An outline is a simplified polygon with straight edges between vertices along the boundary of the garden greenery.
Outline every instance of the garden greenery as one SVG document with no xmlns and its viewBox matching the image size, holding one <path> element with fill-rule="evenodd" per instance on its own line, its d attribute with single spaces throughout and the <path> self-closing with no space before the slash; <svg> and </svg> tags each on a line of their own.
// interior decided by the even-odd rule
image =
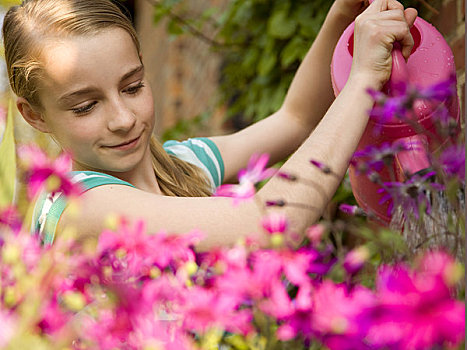
<svg viewBox="0 0 467 350">
<path fill-rule="evenodd" d="M 319 31 L 333 0 L 292 0 L 288 1 L 276 0 L 241 0 L 227 1 L 227 8 L 208 7 L 201 13 L 195 13 L 190 8 L 190 1 L 178 0 L 148 0 L 154 7 L 154 21 L 157 25 L 162 19 L 167 19 L 166 26 L 168 33 L 173 36 L 192 35 L 194 40 L 202 40 L 211 45 L 212 49 L 221 54 L 224 60 L 221 70 L 220 90 L 221 94 L 219 103 L 227 105 L 227 117 L 238 117 L 244 125 L 262 119 L 279 109 L 294 75 L 298 67 Z M 403 0 L 404 7 L 411 6 L 416 8 L 422 16 L 430 16 L 430 10 L 418 0 Z"/>
</svg>

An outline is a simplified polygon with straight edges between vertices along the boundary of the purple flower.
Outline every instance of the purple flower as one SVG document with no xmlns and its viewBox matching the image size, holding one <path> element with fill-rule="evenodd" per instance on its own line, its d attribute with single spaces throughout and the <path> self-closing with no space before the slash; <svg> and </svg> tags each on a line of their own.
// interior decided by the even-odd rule
<svg viewBox="0 0 467 350">
<path fill-rule="evenodd" d="M 423 175 L 417 174 L 413 175 L 410 179 L 404 182 L 387 182 L 383 184 L 385 186 L 377 191 L 383 194 L 378 204 L 381 204 L 389 201 L 388 212 L 387 214 L 390 215 L 394 207 L 401 205 L 405 216 L 412 214 L 417 218 L 419 218 L 420 210 L 424 208 L 429 215 L 431 212 L 431 208 L 429 196 L 429 192 L 444 190 L 444 186 L 431 180 L 436 173 L 432 171 Z"/>
<path fill-rule="evenodd" d="M 377 147 L 375 146 L 368 146 L 363 150 L 355 152 L 350 164 L 354 165 L 358 173 L 367 174 L 371 171 L 375 171 L 378 172 L 382 170 L 384 166 L 388 167 L 392 165 L 395 155 L 399 152 L 407 149 L 406 143 L 397 141 L 390 144 L 386 142 Z"/>
<path fill-rule="evenodd" d="M 423 99 L 439 101 L 443 101 L 456 95 L 457 91 L 456 86 L 456 75 L 451 75 L 448 79 L 440 82 L 431 86 L 424 88 L 418 90 L 418 97 Z"/>
<path fill-rule="evenodd" d="M 332 172 L 331 168 L 323 163 L 319 161 L 315 160 L 311 159 L 313 160 L 310 160 L 310 163 L 319 169 L 324 173 L 327 174 L 331 174 Z"/>
<path fill-rule="evenodd" d="M 359 207 L 355 205 L 344 204 L 340 204 L 339 206 L 339 210 L 340 210 L 344 213 L 348 214 L 349 215 L 365 215 L 365 212 Z"/>
<path fill-rule="evenodd" d="M 439 160 L 444 171 L 449 177 L 456 177 L 461 183 L 465 183 L 465 145 L 451 145 L 442 151 Z"/>
</svg>

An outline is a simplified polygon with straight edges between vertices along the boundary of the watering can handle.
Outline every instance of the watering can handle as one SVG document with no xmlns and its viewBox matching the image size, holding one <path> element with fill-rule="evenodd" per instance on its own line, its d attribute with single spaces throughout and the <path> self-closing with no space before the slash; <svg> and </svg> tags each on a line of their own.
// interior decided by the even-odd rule
<svg viewBox="0 0 467 350">
<path fill-rule="evenodd" d="M 410 81 L 409 70 L 406 62 L 404 57 L 402 53 L 400 43 L 396 42 L 393 49 L 392 54 L 392 69 L 390 78 L 387 84 L 388 89 L 390 94 L 393 95 L 396 90 L 397 92 L 397 86 L 402 83 L 406 83 Z"/>
<path fill-rule="evenodd" d="M 404 57 L 403 56 L 401 46 L 399 42 L 395 42 L 393 45 L 392 56 L 392 68 L 391 75 L 389 80 L 385 86 L 386 93 L 393 95 L 396 90 L 397 92 L 397 86 L 401 83 L 409 81 L 409 71 Z M 369 0 L 369 5 L 375 1 L 373 0 Z"/>
</svg>

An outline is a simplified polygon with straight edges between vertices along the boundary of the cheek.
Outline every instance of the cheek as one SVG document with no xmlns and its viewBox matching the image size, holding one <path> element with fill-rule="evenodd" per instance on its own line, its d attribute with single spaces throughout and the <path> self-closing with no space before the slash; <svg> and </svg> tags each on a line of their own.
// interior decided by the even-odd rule
<svg viewBox="0 0 467 350">
<path fill-rule="evenodd" d="M 149 88 L 148 87 L 148 92 L 145 94 L 144 99 L 140 105 L 141 111 L 148 123 L 152 125 L 153 127 L 155 118 L 154 113 L 154 100 Z"/>
</svg>

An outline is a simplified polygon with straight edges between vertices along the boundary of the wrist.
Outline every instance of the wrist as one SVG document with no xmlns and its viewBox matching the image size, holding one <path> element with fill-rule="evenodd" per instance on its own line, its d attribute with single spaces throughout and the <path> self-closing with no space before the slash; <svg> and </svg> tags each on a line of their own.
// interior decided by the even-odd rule
<svg viewBox="0 0 467 350">
<path fill-rule="evenodd" d="M 375 78 L 375 74 L 370 72 L 355 72 L 351 71 L 349 77 L 345 86 L 352 86 L 352 89 L 364 89 L 365 91 L 369 89 L 378 90 L 382 88 L 383 84 L 379 80 Z"/>
<path fill-rule="evenodd" d="M 356 16 L 349 15 L 349 14 L 342 10 L 342 6 L 337 2 L 334 2 L 330 9 L 328 13 L 327 20 L 331 20 L 336 23 L 345 28 L 349 25 L 354 21 Z"/>
</svg>

